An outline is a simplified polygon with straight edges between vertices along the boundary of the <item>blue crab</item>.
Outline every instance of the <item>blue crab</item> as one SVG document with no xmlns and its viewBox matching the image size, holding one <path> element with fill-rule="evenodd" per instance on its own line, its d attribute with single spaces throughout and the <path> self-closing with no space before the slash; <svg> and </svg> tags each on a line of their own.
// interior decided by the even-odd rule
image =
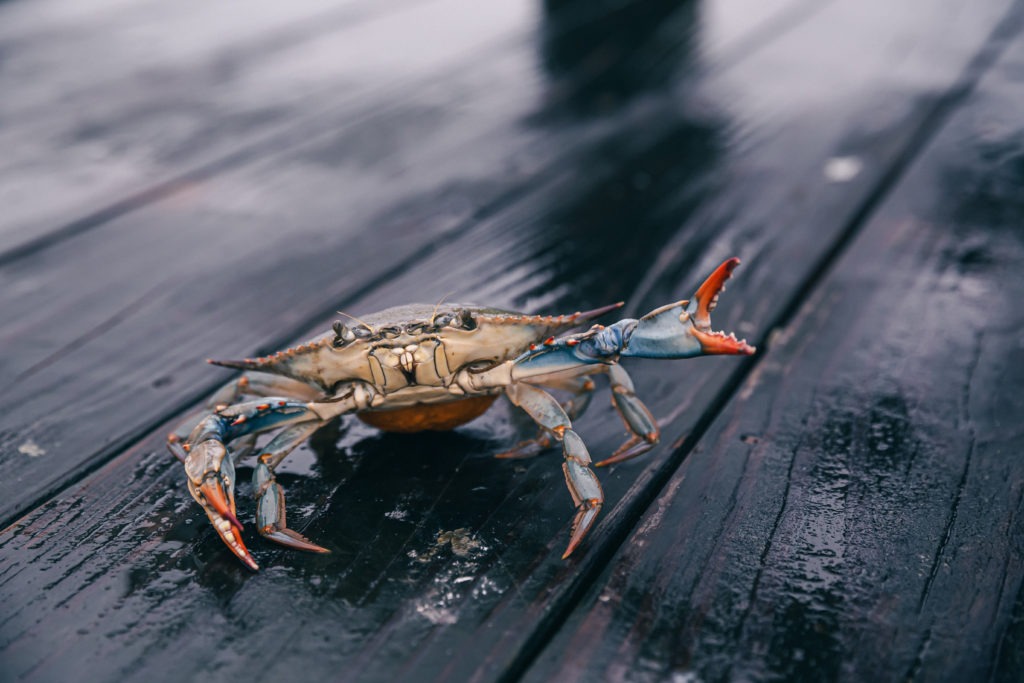
<svg viewBox="0 0 1024 683">
<path fill-rule="evenodd" d="M 497 457 L 530 457 L 556 442 L 561 443 L 565 480 L 576 510 L 564 559 L 576 550 L 597 518 L 605 499 L 586 446 L 571 424 L 587 408 L 597 373 L 608 375 L 614 403 L 631 436 L 598 467 L 638 457 L 659 441 L 659 430 L 655 419 L 635 394 L 633 383 L 618 362 L 622 357 L 683 358 L 715 354 L 750 355 L 756 350 L 745 341 L 710 329 L 710 313 L 739 259 L 731 258 L 718 267 L 690 299 L 671 303 L 642 316 L 572 334 L 571 330 L 623 305 L 617 304 L 571 315 L 537 316 L 471 305 L 411 305 L 389 309 L 352 323 L 336 322 L 332 330 L 306 343 L 263 358 L 209 362 L 245 372 L 214 395 L 205 414 L 186 437 L 183 432 L 169 436 L 168 447 L 183 463 L 190 493 L 203 508 L 224 544 L 252 571 L 259 567 L 241 539 L 242 525 L 236 516 L 234 461 L 254 447 L 257 433 L 280 430 L 260 451 L 253 474 L 257 529 L 263 537 L 292 548 L 315 552 L 328 551 L 287 527 L 284 492 L 275 479 L 275 467 L 296 447 L 328 421 L 349 413 L 384 431 L 448 430 L 481 415 L 502 393 L 540 425 L 540 435 Z M 562 405 L 547 390 L 566 390 L 573 396 Z"/>
</svg>

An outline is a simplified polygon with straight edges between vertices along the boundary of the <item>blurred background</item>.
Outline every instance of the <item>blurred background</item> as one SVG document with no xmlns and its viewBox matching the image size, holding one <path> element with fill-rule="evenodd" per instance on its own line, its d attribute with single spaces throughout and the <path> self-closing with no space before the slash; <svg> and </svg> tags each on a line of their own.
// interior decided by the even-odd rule
<svg viewBox="0 0 1024 683">
<path fill-rule="evenodd" d="M 1024 675 L 1024 563 L 1022 557 L 1024 330 L 1024 127 L 1024 6 L 1013 0 L 295 0 L 286 3 L 194 0 L 9 0 L 0 3 L 0 408 L 0 681 L 162 680 L 308 677 L 317 680 L 1014 680 Z M 453 434 L 383 435 L 361 424 L 330 424 L 280 467 L 292 525 L 333 552 L 319 557 L 279 551 L 253 534 L 249 464 L 239 464 L 239 514 L 264 571 L 251 575 L 219 544 L 162 444 L 166 432 L 232 376 L 203 360 L 263 355 L 328 329 L 340 309 L 358 316 L 402 302 L 469 301 L 530 312 L 569 313 L 625 299 L 628 317 L 684 297 L 729 256 L 743 258 L 714 322 L 761 347 L 757 357 L 628 363 L 639 393 L 663 426 L 662 444 L 646 457 L 599 473 L 608 503 L 581 557 L 561 562 L 572 509 L 556 453 L 512 464 L 490 458 L 534 430 L 521 414 L 502 406 Z M 597 459 L 618 446 L 624 431 L 602 388 L 579 429 Z"/>
</svg>

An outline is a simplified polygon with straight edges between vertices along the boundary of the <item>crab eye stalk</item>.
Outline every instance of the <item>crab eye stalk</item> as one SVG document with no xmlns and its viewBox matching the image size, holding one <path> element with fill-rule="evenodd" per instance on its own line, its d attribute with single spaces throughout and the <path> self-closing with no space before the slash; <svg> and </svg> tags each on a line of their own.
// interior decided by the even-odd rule
<svg viewBox="0 0 1024 683">
<path fill-rule="evenodd" d="M 336 348 L 344 346 L 345 344 L 354 340 L 355 336 L 349 328 L 340 321 L 336 321 L 333 325 L 333 329 L 335 336 L 331 344 Z"/>
<path fill-rule="evenodd" d="M 465 330 L 470 331 L 477 329 L 477 322 L 471 311 L 461 310 L 458 315 L 452 323 L 452 326 Z"/>
</svg>

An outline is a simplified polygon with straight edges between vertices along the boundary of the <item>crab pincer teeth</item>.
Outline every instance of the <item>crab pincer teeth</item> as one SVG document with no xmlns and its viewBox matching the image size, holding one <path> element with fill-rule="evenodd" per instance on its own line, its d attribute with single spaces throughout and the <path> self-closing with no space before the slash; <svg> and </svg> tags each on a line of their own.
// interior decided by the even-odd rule
<svg viewBox="0 0 1024 683">
<path fill-rule="evenodd" d="M 203 498 L 205 503 L 204 507 L 213 527 L 221 539 L 236 556 L 249 568 L 255 571 L 260 568 L 246 547 L 241 536 L 242 528 L 233 511 L 219 483 L 211 478 L 196 488 Z"/>
<path fill-rule="evenodd" d="M 214 478 L 210 477 L 203 482 L 198 488 L 207 502 L 216 512 L 219 516 L 228 522 L 240 532 L 242 527 L 235 514 L 233 508 L 220 483 Z"/>
<path fill-rule="evenodd" d="M 710 314 L 717 305 L 719 293 L 724 290 L 725 283 L 731 276 L 732 272 L 740 263 L 740 258 L 734 257 L 722 263 L 704 282 L 699 288 L 694 296 L 698 308 L 693 314 L 695 326 L 710 331 Z"/>
<path fill-rule="evenodd" d="M 721 332 L 706 332 L 695 327 L 690 331 L 700 343 L 703 353 L 707 355 L 751 355 L 757 351 L 755 347 L 749 345 L 745 339 L 739 341 L 733 333 L 726 334 Z"/>
<path fill-rule="evenodd" d="M 218 533 L 222 540 L 235 555 L 251 570 L 258 571 L 259 567 L 252 555 L 245 546 L 239 533 L 235 533 L 229 525 L 226 530 L 222 530 L 215 522 L 214 525 Z"/>
<path fill-rule="evenodd" d="M 249 568 L 255 571 L 260 568 L 244 544 L 240 534 L 232 529 L 229 523 L 226 529 L 223 529 L 214 522 L 215 528 L 222 540 L 235 555 Z"/>
</svg>

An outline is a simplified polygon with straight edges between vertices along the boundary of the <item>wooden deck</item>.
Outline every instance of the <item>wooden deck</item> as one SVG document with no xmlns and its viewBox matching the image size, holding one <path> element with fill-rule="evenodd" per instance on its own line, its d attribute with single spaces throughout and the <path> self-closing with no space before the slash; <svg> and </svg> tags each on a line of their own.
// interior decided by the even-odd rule
<svg viewBox="0 0 1024 683">
<path fill-rule="evenodd" d="M 583 1 L 375 0 L 266 2 L 15 0 L 0 4 L 0 591 L 0 681 L 480 681 L 1024 681 L 1024 4 L 1010 0 L 821 0 Z M 402 302 L 465 299 L 536 312 L 569 312 L 625 299 L 629 316 L 690 294 L 706 272 L 732 254 L 744 259 L 716 314 L 716 327 L 735 330 L 761 347 L 756 357 L 627 362 L 641 396 L 663 424 L 664 442 L 646 457 L 600 472 L 608 504 L 582 551 L 562 562 L 572 508 L 556 453 L 517 463 L 491 458 L 533 429 L 507 405 L 450 434 L 383 435 L 355 420 L 325 427 L 282 466 L 292 525 L 333 552 L 315 557 L 273 547 L 252 532 L 248 463 L 239 467 L 241 515 L 262 570 L 251 574 L 217 540 L 162 442 L 167 432 L 232 375 L 202 361 L 264 353 L 325 330 L 340 309 L 357 315 Z M 595 455 L 611 452 L 624 430 L 603 394 L 577 426 Z"/>
</svg>

